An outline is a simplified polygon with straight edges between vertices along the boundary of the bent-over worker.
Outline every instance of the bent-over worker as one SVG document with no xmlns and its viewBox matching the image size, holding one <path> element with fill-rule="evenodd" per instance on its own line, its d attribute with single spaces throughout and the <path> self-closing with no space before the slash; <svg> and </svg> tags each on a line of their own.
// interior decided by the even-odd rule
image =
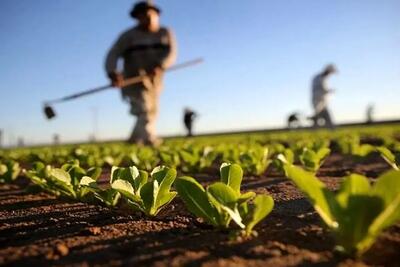
<svg viewBox="0 0 400 267">
<path fill-rule="evenodd" d="M 312 118 L 314 122 L 314 126 L 325 126 L 333 129 L 333 123 L 328 109 L 328 105 L 327 101 L 328 95 L 334 92 L 334 90 L 328 88 L 326 82 L 327 78 L 332 74 L 336 73 L 338 71 L 334 65 L 330 64 L 325 67 L 323 71 L 315 76 L 312 82 L 312 103 L 314 110 L 314 115 Z M 323 125 L 321 122 L 322 119 Z"/>
</svg>

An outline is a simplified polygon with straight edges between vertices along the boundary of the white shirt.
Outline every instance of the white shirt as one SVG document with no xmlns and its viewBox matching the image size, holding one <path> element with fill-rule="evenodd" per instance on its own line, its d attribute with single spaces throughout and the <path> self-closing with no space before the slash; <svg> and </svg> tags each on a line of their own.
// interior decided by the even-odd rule
<svg viewBox="0 0 400 267">
<path fill-rule="evenodd" d="M 317 114 L 327 107 L 327 96 L 333 91 L 329 89 L 328 90 L 326 83 L 327 76 L 323 76 L 322 74 L 317 74 L 314 78 L 312 82 L 312 104 L 314 109 Z"/>
</svg>

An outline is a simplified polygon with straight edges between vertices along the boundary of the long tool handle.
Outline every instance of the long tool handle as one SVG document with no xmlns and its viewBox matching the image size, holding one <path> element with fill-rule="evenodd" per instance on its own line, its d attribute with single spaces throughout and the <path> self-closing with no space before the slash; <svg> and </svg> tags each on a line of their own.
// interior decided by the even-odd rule
<svg viewBox="0 0 400 267">
<path fill-rule="evenodd" d="M 111 88 L 113 87 L 112 83 L 107 85 L 101 86 L 74 94 L 57 99 L 52 100 L 50 101 L 46 101 L 45 104 L 49 104 L 62 102 L 71 100 L 84 96 L 92 94 L 106 90 Z M 183 63 L 174 65 L 168 69 L 166 69 L 166 72 L 169 72 L 177 70 L 191 66 L 196 65 L 203 62 L 203 58 L 199 58 L 193 60 L 187 61 Z M 123 85 L 124 87 L 127 86 L 135 84 L 143 81 L 143 79 L 148 75 L 141 75 L 137 76 L 125 79 Z"/>
<path fill-rule="evenodd" d="M 203 60 L 202 58 L 198 58 L 196 59 L 184 62 L 180 64 L 177 64 L 167 69 L 165 69 L 166 72 L 170 72 L 178 70 L 184 68 L 199 64 L 203 62 Z M 124 87 L 138 83 L 144 81 L 142 80 L 148 76 L 149 75 L 144 74 L 142 75 L 141 75 L 125 79 L 123 83 L 123 87 Z M 112 85 L 108 85 L 111 87 L 112 87 Z"/>
</svg>

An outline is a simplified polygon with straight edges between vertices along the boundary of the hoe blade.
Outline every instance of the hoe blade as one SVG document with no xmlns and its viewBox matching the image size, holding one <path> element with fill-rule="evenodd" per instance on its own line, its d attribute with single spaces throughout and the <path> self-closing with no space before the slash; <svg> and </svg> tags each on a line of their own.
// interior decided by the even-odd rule
<svg viewBox="0 0 400 267">
<path fill-rule="evenodd" d="M 56 116 L 55 112 L 51 106 L 45 105 L 44 108 L 44 112 L 47 119 L 51 119 L 55 117 Z"/>
</svg>

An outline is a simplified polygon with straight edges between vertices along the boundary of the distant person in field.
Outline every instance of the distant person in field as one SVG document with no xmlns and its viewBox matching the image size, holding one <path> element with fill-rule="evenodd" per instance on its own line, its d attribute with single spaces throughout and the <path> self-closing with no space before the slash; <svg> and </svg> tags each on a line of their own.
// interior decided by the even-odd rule
<svg viewBox="0 0 400 267">
<path fill-rule="evenodd" d="M 193 131 L 192 133 L 193 127 L 193 122 L 197 116 L 197 113 L 192 110 L 188 108 L 185 108 L 184 111 L 184 117 L 183 119 L 185 127 L 187 131 L 187 137 L 189 137 L 193 136 Z"/>
<path fill-rule="evenodd" d="M 331 64 L 326 66 L 322 72 L 318 74 L 313 78 L 312 85 L 312 103 L 314 110 L 314 114 L 311 118 L 314 122 L 314 127 L 320 126 L 324 126 L 329 128 L 333 128 L 333 124 L 332 119 L 330 113 L 328 109 L 328 104 L 327 100 L 329 94 L 333 94 L 334 90 L 328 88 L 327 84 L 327 80 L 330 75 L 337 73 L 337 68 Z"/>
<path fill-rule="evenodd" d="M 373 122 L 374 109 L 374 105 L 373 104 L 369 104 L 367 107 L 366 115 L 367 119 L 367 123 L 370 124 Z"/>
<path fill-rule="evenodd" d="M 287 124 L 289 129 L 296 128 L 300 127 L 301 126 L 300 119 L 300 114 L 296 112 L 291 114 L 290 114 L 287 119 Z"/>
<path fill-rule="evenodd" d="M 158 113 L 159 98 L 163 85 L 163 72 L 174 63 L 176 58 L 176 42 L 171 30 L 160 26 L 159 19 L 161 11 L 158 7 L 149 2 L 142 2 L 136 3 L 130 13 L 131 17 L 138 22 L 135 26 L 122 33 L 111 48 L 106 58 L 105 67 L 107 73 L 113 85 L 117 87 L 122 87 L 124 78 L 128 78 L 144 74 L 148 75 L 141 83 L 123 87 L 121 91 L 124 100 L 131 104 L 130 113 L 137 117 L 136 124 L 130 137 L 128 142 L 149 145 L 158 145 L 161 141 L 155 134 L 156 120 Z M 123 59 L 123 69 L 119 71 L 118 66 L 118 59 Z"/>
</svg>

